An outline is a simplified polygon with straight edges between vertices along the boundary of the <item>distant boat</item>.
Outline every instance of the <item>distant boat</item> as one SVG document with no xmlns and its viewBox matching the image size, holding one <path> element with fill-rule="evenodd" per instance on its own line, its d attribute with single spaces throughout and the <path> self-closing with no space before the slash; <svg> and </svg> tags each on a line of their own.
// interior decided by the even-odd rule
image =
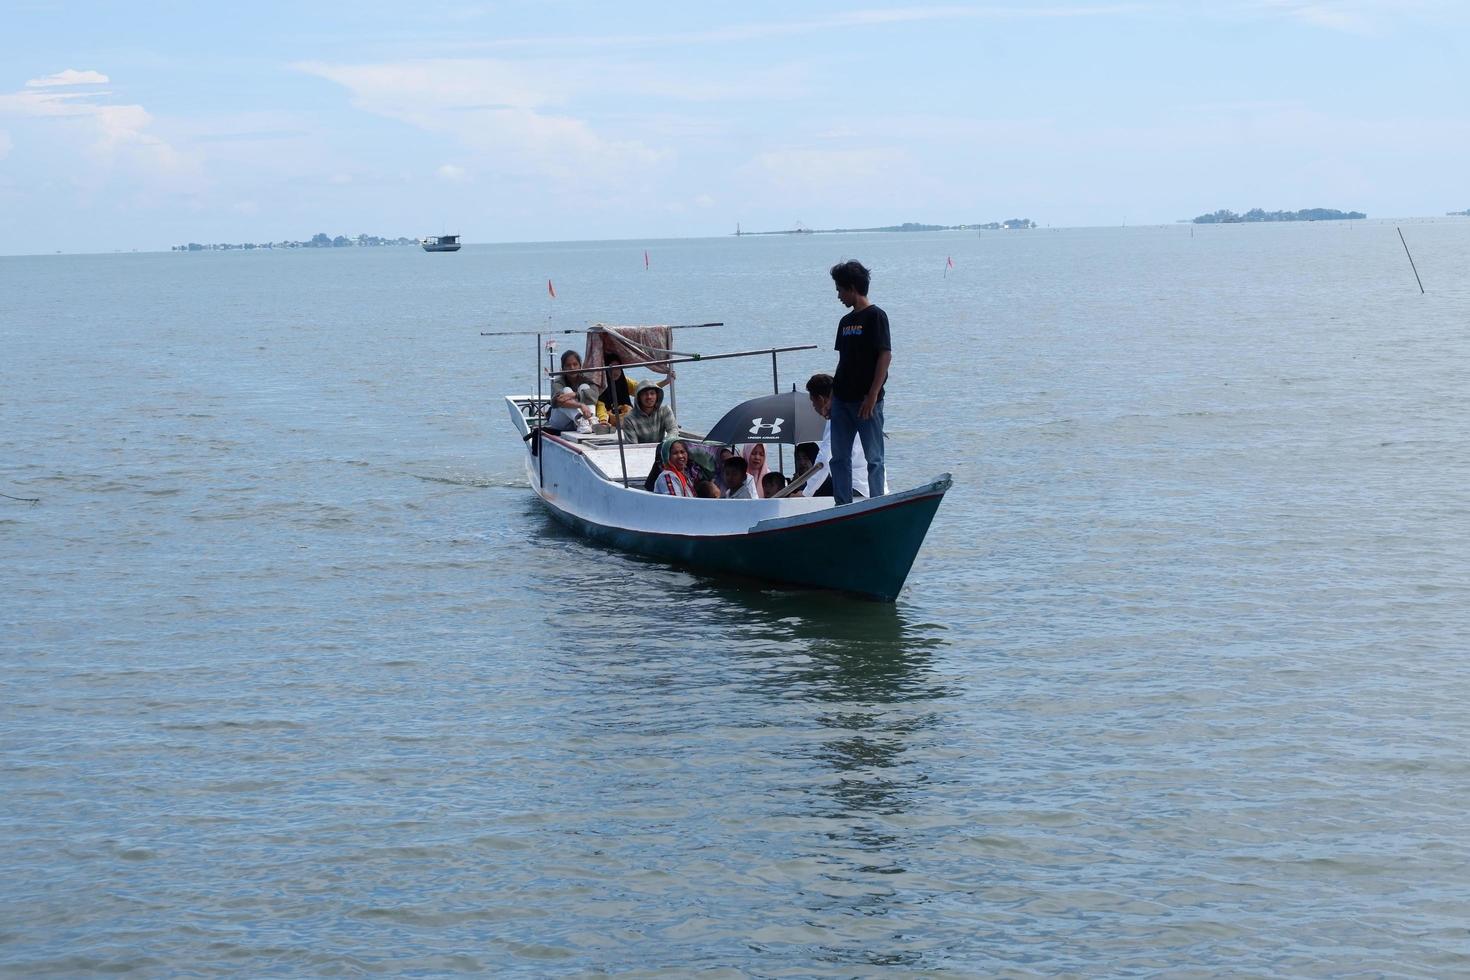
<svg viewBox="0 0 1470 980">
<path fill-rule="evenodd" d="M 443 235 L 439 236 L 422 238 L 418 241 L 426 252 L 451 252 L 458 251 L 461 247 L 459 240 L 460 235 Z"/>
</svg>

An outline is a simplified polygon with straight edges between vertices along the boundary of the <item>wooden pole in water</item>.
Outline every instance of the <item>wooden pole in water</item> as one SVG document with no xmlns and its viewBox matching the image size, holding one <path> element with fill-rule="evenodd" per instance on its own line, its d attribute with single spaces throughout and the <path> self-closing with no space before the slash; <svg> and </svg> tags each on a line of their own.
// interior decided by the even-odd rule
<svg viewBox="0 0 1470 980">
<path fill-rule="evenodd" d="M 1422 294 L 1426 293 L 1425 292 L 1415 264 L 1400 228 L 1396 226 L 1401 241 L 1411 264 L 1411 268 L 1414 272 L 1418 284 Z"/>
</svg>

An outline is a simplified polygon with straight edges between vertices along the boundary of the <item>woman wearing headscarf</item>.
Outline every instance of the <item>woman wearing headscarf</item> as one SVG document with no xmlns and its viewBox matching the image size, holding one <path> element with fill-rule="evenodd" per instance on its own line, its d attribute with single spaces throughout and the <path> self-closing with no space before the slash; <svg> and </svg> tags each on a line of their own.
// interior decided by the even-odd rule
<svg viewBox="0 0 1470 980">
<path fill-rule="evenodd" d="M 758 443 L 744 445 L 741 454 L 747 462 L 747 476 L 755 485 L 757 496 L 765 497 L 761 489 L 763 478 L 766 472 L 766 448 L 764 444 Z"/>
<path fill-rule="evenodd" d="M 609 413 L 625 414 L 632 409 L 632 397 L 638 386 L 636 382 L 626 376 L 621 367 L 621 359 L 615 354 L 608 354 L 605 359 L 605 373 L 608 383 L 601 393 L 596 407 L 599 418 L 606 420 Z"/>
<path fill-rule="evenodd" d="M 632 409 L 636 392 L 644 385 L 626 375 L 622 368 L 622 360 L 617 353 L 608 353 L 604 360 L 604 375 L 607 379 L 607 384 L 601 391 L 597 400 L 596 411 L 599 421 L 612 422 L 611 416 L 627 415 Z M 666 377 L 651 383 L 663 389 L 675 378 L 675 373 L 671 367 Z"/>
<path fill-rule="evenodd" d="M 689 456 L 686 444 L 681 440 L 669 437 L 661 443 L 658 452 L 659 471 L 655 474 L 652 489 L 654 493 L 675 496 L 692 497 L 697 496 L 689 472 Z"/>
</svg>

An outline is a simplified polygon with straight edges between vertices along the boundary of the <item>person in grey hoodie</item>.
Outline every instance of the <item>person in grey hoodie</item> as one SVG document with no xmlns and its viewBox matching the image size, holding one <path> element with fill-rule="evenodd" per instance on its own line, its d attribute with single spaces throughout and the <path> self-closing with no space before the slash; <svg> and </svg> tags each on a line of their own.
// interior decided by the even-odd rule
<svg viewBox="0 0 1470 980">
<path fill-rule="evenodd" d="M 663 404 L 664 392 L 657 384 L 645 382 L 638 386 L 634 396 L 634 403 L 630 411 L 623 415 L 618 423 L 625 441 L 637 443 L 659 443 L 678 434 L 677 424 L 671 408 Z"/>
</svg>

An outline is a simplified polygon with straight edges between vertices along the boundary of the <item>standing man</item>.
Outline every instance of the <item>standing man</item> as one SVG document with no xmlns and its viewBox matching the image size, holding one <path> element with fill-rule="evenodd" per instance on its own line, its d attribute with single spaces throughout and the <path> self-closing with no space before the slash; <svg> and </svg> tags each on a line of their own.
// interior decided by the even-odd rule
<svg viewBox="0 0 1470 980">
<path fill-rule="evenodd" d="M 868 485 L 873 496 L 880 495 L 886 487 L 883 432 L 885 384 L 892 357 L 888 317 L 884 311 L 869 301 L 870 270 L 855 260 L 834 265 L 830 271 L 839 301 L 851 310 L 839 320 L 835 348 L 840 356 L 833 381 L 831 412 L 831 470 L 834 502 L 837 506 L 853 502 L 852 451 L 855 438 L 860 440 L 866 462 Z"/>
</svg>

